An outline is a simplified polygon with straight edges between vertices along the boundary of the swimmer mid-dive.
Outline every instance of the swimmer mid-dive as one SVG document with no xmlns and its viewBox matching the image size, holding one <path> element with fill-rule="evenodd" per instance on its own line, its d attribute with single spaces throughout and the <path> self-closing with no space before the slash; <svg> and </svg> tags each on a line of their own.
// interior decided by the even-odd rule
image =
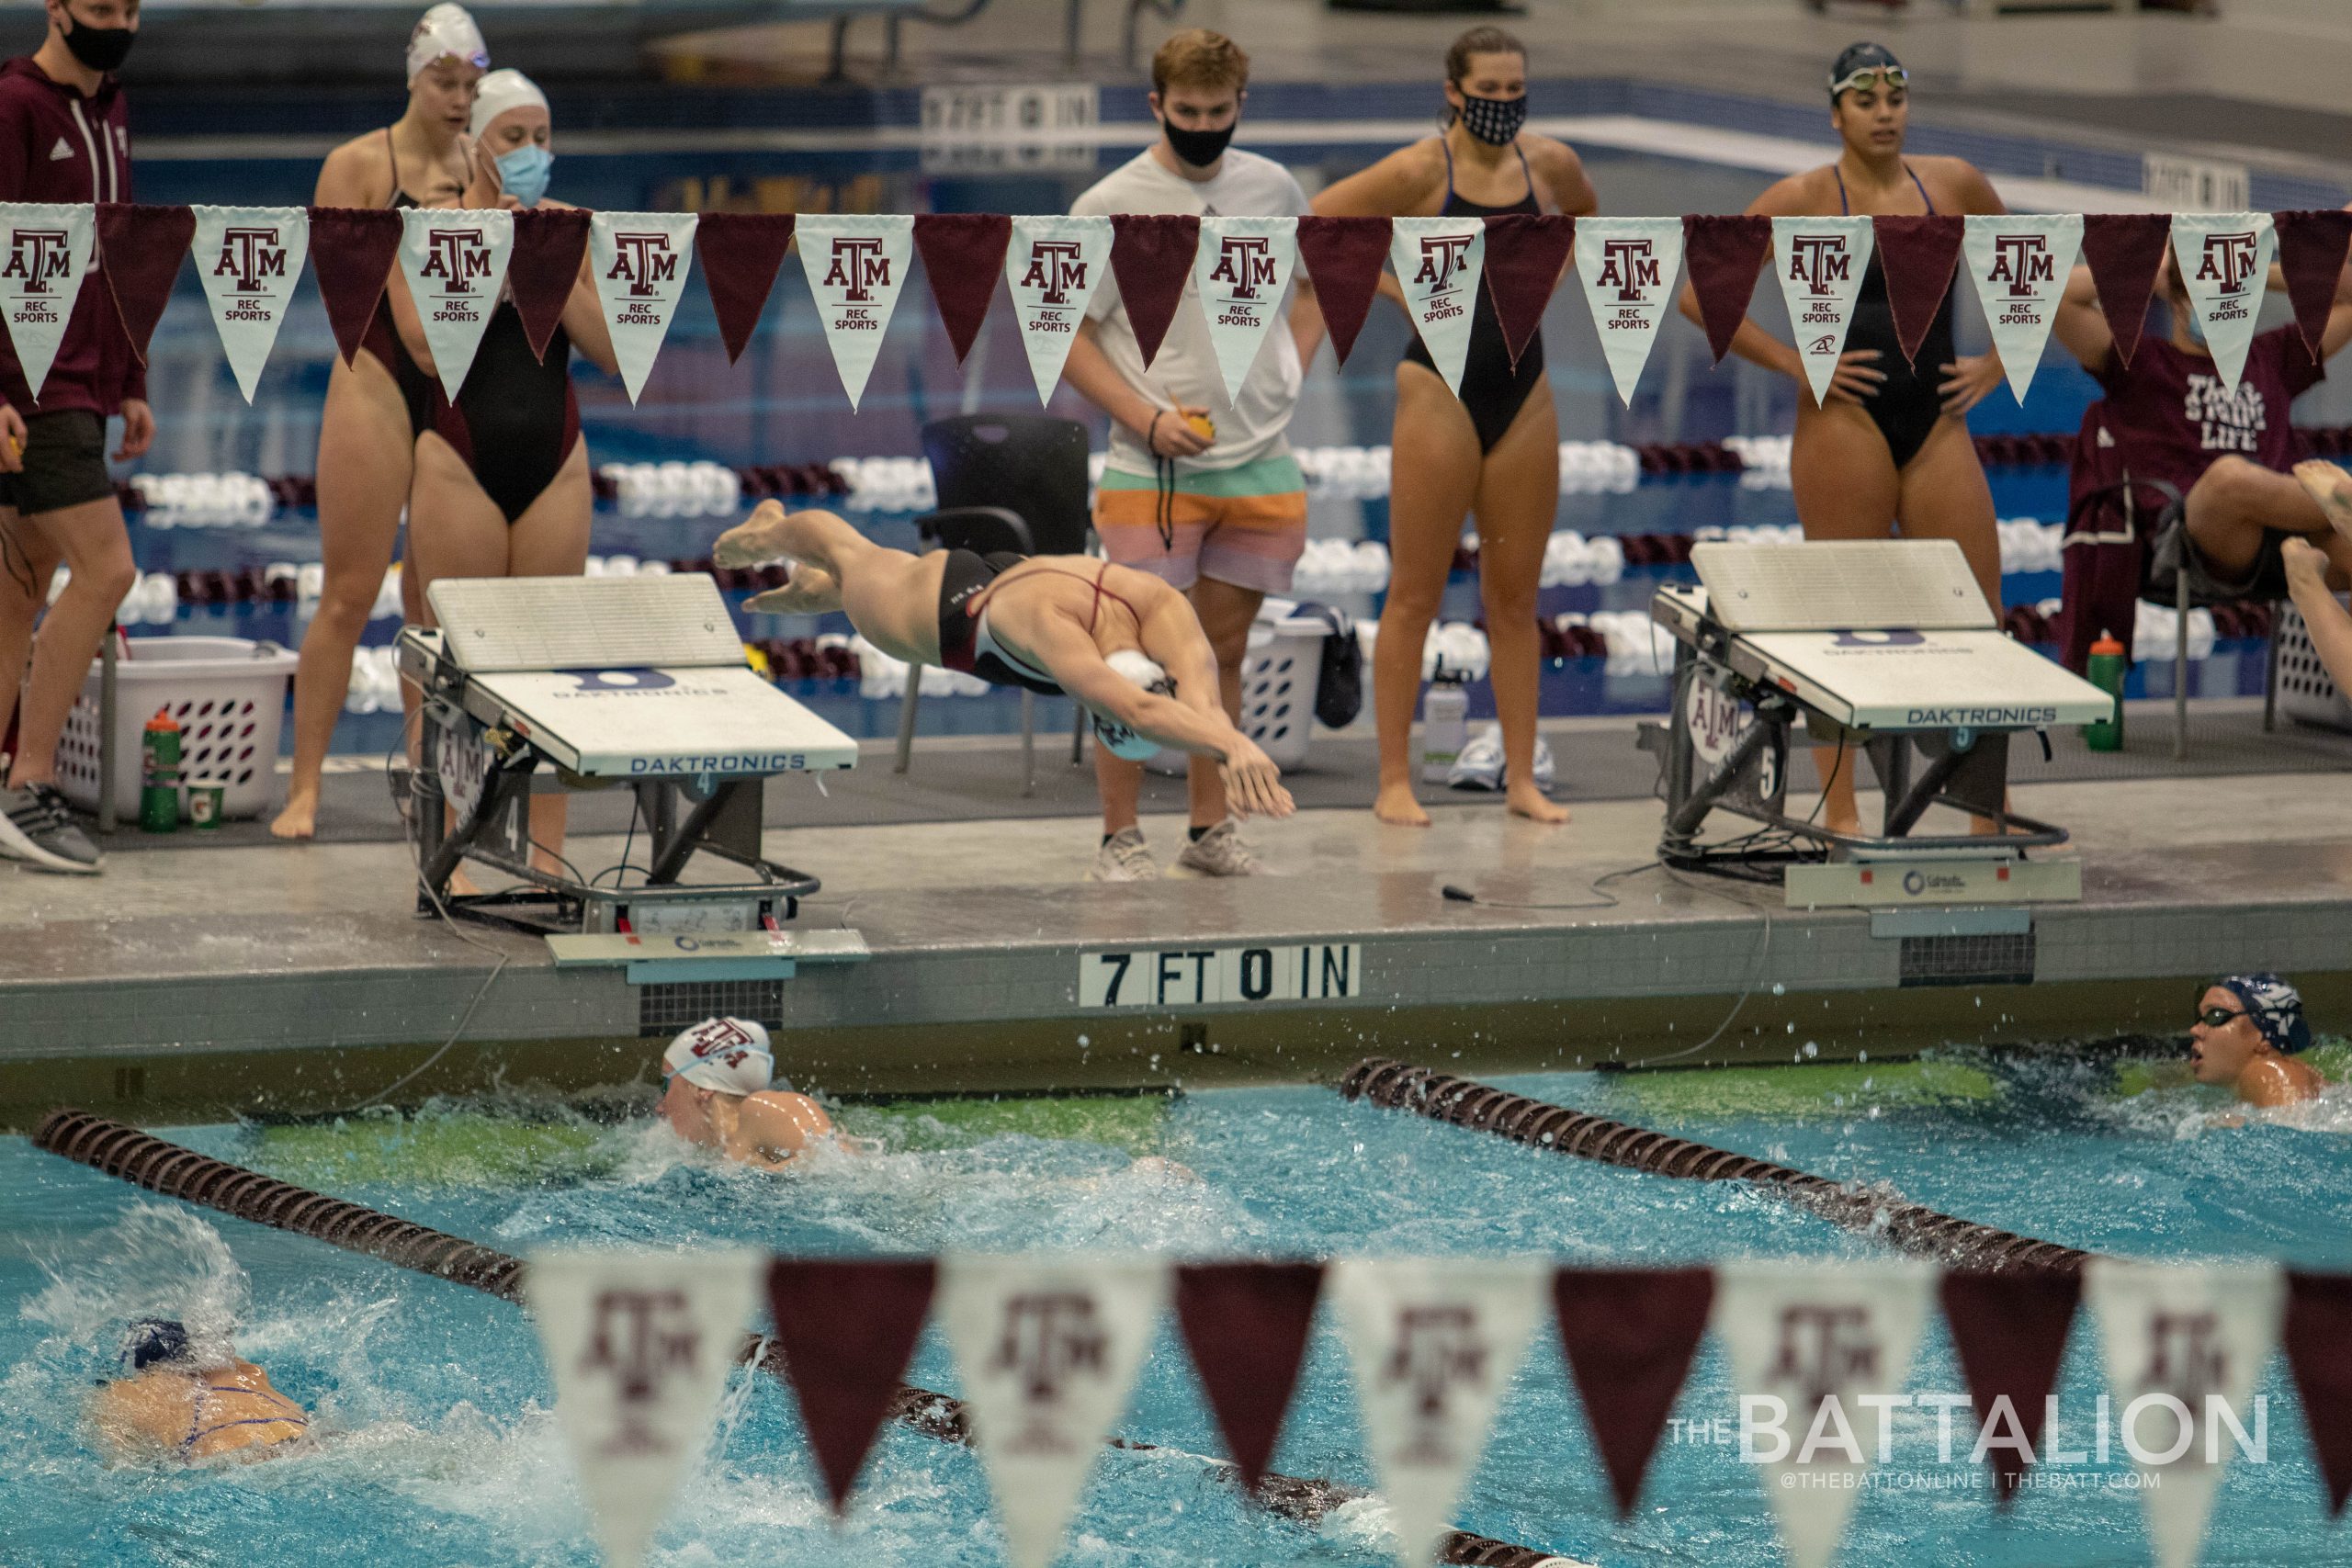
<svg viewBox="0 0 2352 1568">
<path fill-rule="evenodd" d="M 724 1017 L 706 1020 L 678 1034 L 663 1055 L 666 1089 L 657 1113 L 682 1139 L 720 1152 L 732 1161 L 768 1170 L 784 1169 L 819 1140 L 831 1140 L 853 1151 L 863 1150 L 864 1141 L 840 1138 L 830 1116 L 813 1099 L 775 1084 L 768 1032 L 757 1021 Z"/>
<path fill-rule="evenodd" d="M 128 1374 L 101 1384 L 87 1412 L 93 1428 L 118 1459 L 198 1461 L 231 1455 L 242 1460 L 266 1457 L 306 1436 L 310 1420 L 302 1406 L 272 1387 L 267 1372 L 223 1346 L 217 1354 L 200 1354 L 182 1322 L 150 1318 L 132 1325 L 121 1358 Z"/>
<path fill-rule="evenodd" d="M 2226 976 L 2207 988 L 2199 1002 L 2198 1019 L 2190 1030 L 2192 1074 L 2199 1083 L 2231 1088 L 2244 1103 L 2264 1107 L 2289 1105 L 2315 1099 L 2326 1086 L 2321 1075 L 2296 1055 L 2309 1048 L 2313 1038 L 2296 988 L 2273 973 Z"/>
<path fill-rule="evenodd" d="M 839 516 L 818 509 L 789 513 L 769 500 L 716 542 L 713 559 L 719 567 L 746 567 L 782 558 L 794 564 L 790 583 L 751 599 L 747 609 L 786 615 L 844 611 L 860 635 L 892 658 L 976 674 L 989 682 L 1074 698 L 1091 713 L 1097 738 L 1116 754 L 1140 761 L 1161 746 L 1216 758 L 1235 816 L 1288 817 L 1295 807 L 1272 759 L 1235 727 L 1222 705 L 1215 654 L 1188 600 L 1159 577 L 1086 556 L 980 555 L 956 548 L 915 555 L 873 544 Z"/>
</svg>

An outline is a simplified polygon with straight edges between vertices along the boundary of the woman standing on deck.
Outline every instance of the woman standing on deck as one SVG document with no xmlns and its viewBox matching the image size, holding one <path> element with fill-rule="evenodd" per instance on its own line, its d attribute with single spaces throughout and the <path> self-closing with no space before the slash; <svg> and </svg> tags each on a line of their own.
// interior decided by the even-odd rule
<svg viewBox="0 0 2352 1568">
<path fill-rule="evenodd" d="M 414 444 L 430 423 L 434 382 L 401 344 L 390 297 L 406 287 L 394 271 L 353 360 L 333 365 L 322 417 L 316 469 L 324 581 L 314 618 L 304 635 L 294 690 L 294 752 L 287 804 L 271 827 L 280 838 L 308 839 L 314 831 L 322 767 L 349 686 L 351 662 L 390 567 L 413 474 Z M 398 122 L 349 141 L 329 154 L 317 179 L 314 206 L 405 209 L 457 206 L 471 177 L 469 126 L 479 82 L 490 64 L 485 43 L 469 14 L 457 4 L 439 4 L 425 12 L 406 50 L 409 105 Z M 403 608 L 413 620 L 419 605 L 412 584 L 403 581 Z"/>
<path fill-rule="evenodd" d="M 1913 364 L 1902 354 L 1881 263 L 1874 249 L 1853 306 L 1846 345 L 1826 403 L 1813 400 L 1798 351 L 1747 320 L 1738 328 L 1731 352 L 1795 379 L 1801 389 L 1791 464 L 1796 509 L 1807 539 L 1948 538 L 1959 542 L 1990 605 L 2000 610 L 2000 566 L 1993 501 L 1964 422 L 1964 414 L 2004 379 L 1995 354 L 1962 359 L 1955 353 L 1949 291 Z M 2007 210 L 1984 175 L 1963 159 L 1902 155 L 1907 127 L 1907 73 L 1889 51 L 1876 44 L 1857 43 L 1839 54 L 1830 72 L 1831 123 L 1844 142 L 1836 163 L 1787 177 L 1766 190 L 1747 211 L 1766 216 L 1997 214 Z M 1859 832 L 1851 757 L 1841 749 L 1817 748 L 1826 828 Z M 1686 285 L 1680 302 L 1684 315 L 1700 321 L 1696 293 Z"/>
<path fill-rule="evenodd" d="M 1392 824 L 1426 827 L 1430 819 L 1415 796 L 1409 743 L 1425 637 L 1441 606 L 1465 513 L 1475 512 L 1480 545 L 1480 589 L 1492 652 L 1490 677 L 1504 741 L 1506 794 L 1511 811 L 1544 823 L 1566 822 L 1569 812 L 1547 799 L 1533 781 L 1541 658 L 1534 614 L 1542 565 L 1558 503 L 1558 426 L 1538 334 L 1513 364 L 1488 292 L 1479 288 L 1458 399 L 1417 339 L 1396 372 L 1390 509 L 1391 578 L 1374 660 L 1381 769 L 1375 815 Z M 1342 216 L 1496 215 L 1550 211 L 1589 215 L 1598 200 L 1575 152 L 1558 141 L 1525 131 L 1527 76 L 1525 47 L 1502 29 L 1480 26 L 1457 38 L 1445 57 L 1447 122 L 1441 134 L 1421 140 L 1322 192 L 1312 204 L 1317 214 Z M 1384 275 L 1382 290 L 1402 302 L 1398 281 Z"/>
</svg>

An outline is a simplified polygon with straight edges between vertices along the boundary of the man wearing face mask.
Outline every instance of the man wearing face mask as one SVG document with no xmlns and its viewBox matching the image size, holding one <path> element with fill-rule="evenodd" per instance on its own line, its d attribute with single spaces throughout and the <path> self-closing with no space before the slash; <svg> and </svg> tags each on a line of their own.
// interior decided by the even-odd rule
<svg viewBox="0 0 2352 1568">
<path fill-rule="evenodd" d="M 1102 279 L 1064 367 L 1066 380 L 1112 418 L 1107 466 L 1098 491 L 1095 523 L 1111 560 L 1157 575 L 1188 596 L 1215 652 L 1226 710 L 1238 717 L 1249 632 L 1264 595 L 1287 592 L 1306 539 L 1305 480 L 1283 434 L 1300 392 L 1303 367 L 1321 336 L 1321 319 L 1303 271 L 1295 276 L 1287 322 L 1262 344 L 1237 396 L 1228 399 L 1198 291 L 1192 281 L 1148 371 L 1114 277 Z M 1154 55 L 1150 105 L 1162 131 L 1151 147 L 1080 196 L 1073 215 L 1149 214 L 1270 217 L 1306 214 L 1308 202 L 1293 175 L 1274 161 L 1230 146 L 1247 96 L 1248 58 L 1229 39 L 1203 28 L 1173 34 Z M 1239 836 L 1213 758 L 1193 758 L 1189 781 L 1191 839 L 1175 862 L 1179 872 L 1216 877 L 1253 874 L 1258 863 Z M 1103 836 L 1090 880 L 1132 882 L 1159 876 L 1136 821 L 1142 764 L 1097 750 L 1097 774 L 1103 807 Z"/>
<path fill-rule="evenodd" d="M 36 400 L 11 343 L 0 338 L 0 734 L 22 695 L 20 731 L 0 799 L 0 854 L 53 872 L 95 873 L 100 858 L 55 787 L 55 753 L 62 728 L 119 603 L 137 575 L 107 463 L 106 421 L 119 412 L 123 430 L 113 458 L 130 460 L 145 452 L 154 434 L 143 374 L 102 280 L 91 276 L 74 299 L 54 359 Z M 127 107 L 113 73 L 130 52 L 138 20 L 138 0 L 47 0 L 47 36 L 36 52 L 0 65 L 0 201 L 74 204 L 132 200 Z M 71 583 L 43 616 L 41 600 L 60 561 L 71 568 Z M 27 677 L 26 657 L 38 616 L 41 631 Z"/>
</svg>

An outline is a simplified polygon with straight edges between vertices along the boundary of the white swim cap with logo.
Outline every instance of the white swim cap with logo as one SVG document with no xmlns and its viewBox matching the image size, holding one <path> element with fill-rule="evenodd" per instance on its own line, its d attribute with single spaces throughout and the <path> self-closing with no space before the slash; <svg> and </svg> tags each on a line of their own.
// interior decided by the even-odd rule
<svg viewBox="0 0 2352 1568">
<path fill-rule="evenodd" d="M 1115 756 L 1129 761 L 1146 761 L 1160 750 L 1159 743 L 1145 737 L 1125 724 L 1098 713 L 1091 716 L 1098 741 Z M 1162 695 L 1173 695 L 1175 687 L 1163 666 L 1137 649 L 1121 649 L 1107 656 L 1105 661 L 1114 671 L 1143 689 Z"/>
<path fill-rule="evenodd" d="M 665 1076 L 674 1076 L 700 1088 L 732 1095 L 746 1095 L 769 1089 L 774 1080 L 774 1060 L 768 1032 L 759 1022 L 730 1017 L 710 1018 L 678 1033 L 663 1056 Z"/>
<path fill-rule="evenodd" d="M 550 105 L 541 90 L 526 74 L 512 67 L 489 72 L 478 84 L 476 100 L 469 125 L 469 134 L 480 139 L 493 119 L 510 109 L 534 106 L 546 110 Z"/>
<path fill-rule="evenodd" d="M 462 6 L 445 0 L 426 10 L 412 33 L 406 51 L 406 80 L 412 83 L 428 67 L 443 58 L 453 58 L 486 71 L 491 63 L 486 42 L 469 13 Z"/>
</svg>

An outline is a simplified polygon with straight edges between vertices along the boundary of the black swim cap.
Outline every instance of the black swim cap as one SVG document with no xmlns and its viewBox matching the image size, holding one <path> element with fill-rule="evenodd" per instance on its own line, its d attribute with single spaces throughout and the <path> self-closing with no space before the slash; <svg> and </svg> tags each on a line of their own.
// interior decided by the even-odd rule
<svg viewBox="0 0 2352 1568">
<path fill-rule="evenodd" d="M 191 1356 L 189 1337 L 184 1324 L 178 1321 L 151 1318 L 137 1321 L 132 1325 L 127 1337 L 123 1357 L 133 1371 L 142 1371 L 152 1364 L 182 1360 Z"/>
<path fill-rule="evenodd" d="M 1884 45 L 1861 40 L 1850 45 L 1837 57 L 1826 78 L 1833 103 L 1842 90 L 1841 85 L 1857 72 L 1877 68 L 1890 68 L 1898 72 L 1903 70 L 1901 63 Z"/>
</svg>

